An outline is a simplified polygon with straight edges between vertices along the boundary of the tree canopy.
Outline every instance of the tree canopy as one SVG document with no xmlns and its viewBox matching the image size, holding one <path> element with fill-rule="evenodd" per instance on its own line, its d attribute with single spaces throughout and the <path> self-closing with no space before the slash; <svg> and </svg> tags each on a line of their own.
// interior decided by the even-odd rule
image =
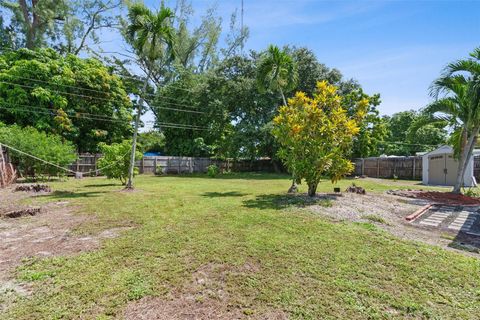
<svg viewBox="0 0 480 320">
<path fill-rule="evenodd" d="M 319 182 L 322 177 L 329 177 L 333 183 L 353 170 L 353 165 L 349 160 L 353 139 L 359 132 L 359 124 L 365 116 L 369 101 L 365 98 L 359 101 L 355 113 L 350 116 L 343 106 L 342 98 L 337 92 L 337 88 L 326 81 L 318 82 L 316 92 L 312 99 L 301 92 L 297 92 L 294 97 L 288 100 L 288 105 L 280 107 L 278 114 L 274 119 L 274 126 L 273 133 L 281 146 L 278 153 L 280 157 L 290 171 L 295 173 L 295 178 L 299 180 L 305 179 L 308 185 L 308 194 L 314 197 Z"/>
<path fill-rule="evenodd" d="M 40 49 L 36 51 L 31 51 L 27 49 L 21 49 L 0 55 L 0 107 L 2 111 L 0 115 L 0 120 L 7 124 L 16 124 L 20 126 L 31 126 L 43 131 L 60 135 L 64 140 L 73 142 L 79 152 L 96 151 L 98 143 L 120 141 L 131 132 L 131 116 L 132 104 L 120 78 L 110 73 L 108 68 L 96 59 L 82 59 L 73 55 L 62 56 L 50 49 Z"/>
</svg>

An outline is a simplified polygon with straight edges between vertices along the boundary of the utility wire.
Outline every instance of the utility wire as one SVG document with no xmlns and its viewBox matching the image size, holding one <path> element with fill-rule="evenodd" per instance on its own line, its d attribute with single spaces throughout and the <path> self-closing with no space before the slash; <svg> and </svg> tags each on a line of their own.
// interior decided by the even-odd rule
<svg viewBox="0 0 480 320">
<path fill-rule="evenodd" d="M 76 174 L 76 172 L 67 168 L 65 168 L 53 163 L 42 159 L 30 154 L 23 151 L 17 149 L 2 142 L 0 142 L 0 146 L 4 146 L 12 150 L 22 154 L 30 157 L 34 159 L 45 163 L 71 173 Z"/>
<path fill-rule="evenodd" d="M 118 162 L 122 161 L 124 157 L 130 153 L 130 151 L 129 151 L 123 155 L 121 160 L 118 160 L 114 162 L 109 165 L 93 170 L 85 172 L 77 172 L 72 170 L 58 165 L 40 158 L 28 153 L 15 148 L 6 144 L 2 142 L 0 142 L 0 146 L 4 146 L 14 151 L 32 158 L 34 159 L 55 167 L 74 174 L 77 175 L 77 173 L 78 173 L 82 175 L 89 175 L 93 173 L 100 172 L 100 171 L 113 166 L 117 164 Z"/>
<path fill-rule="evenodd" d="M 89 98 L 95 100 L 101 100 L 110 102 L 112 99 L 101 97 L 96 97 L 88 95 L 81 94 L 63 91 L 58 90 L 49 88 L 48 90 L 61 94 L 71 95 L 85 98 Z M 149 103 L 150 106 L 154 106 L 156 108 L 175 111 L 191 113 L 205 114 L 206 112 L 202 111 L 182 109 L 176 108 L 164 107 L 151 103 Z M 37 87 L 29 85 L 21 84 L 0 80 L 0 83 L 19 86 L 25 88 L 36 89 Z M 183 106 L 192 109 L 196 108 L 195 107 L 183 104 L 175 103 L 168 101 L 163 101 L 162 103 L 169 105 L 179 106 Z M 80 89 L 80 87 L 76 87 Z"/>
<path fill-rule="evenodd" d="M 158 126 L 162 127 L 171 128 L 187 129 L 198 130 L 209 130 L 209 127 L 202 127 L 194 125 L 185 124 L 171 123 L 157 122 Z M 10 109 L 39 114 L 43 114 L 53 116 L 57 116 L 53 110 L 49 111 L 43 111 L 29 110 L 24 108 L 10 107 L 6 107 L 0 106 L 0 108 L 8 110 Z M 70 117 L 74 117 L 80 119 L 86 119 L 99 121 L 103 121 L 121 123 L 126 123 L 126 121 L 119 119 L 95 118 L 96 117 L 82 116 L 73 115 Z"/>
</svg>

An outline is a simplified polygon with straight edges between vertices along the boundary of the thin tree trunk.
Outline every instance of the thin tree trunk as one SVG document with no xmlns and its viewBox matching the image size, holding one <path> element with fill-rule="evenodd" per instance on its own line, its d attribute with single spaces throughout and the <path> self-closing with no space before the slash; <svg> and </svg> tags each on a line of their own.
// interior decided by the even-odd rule
<svg viewBox="0 0 480 320">
<path fill-rule="evenodd" d="M 293 171 L 292 174 L 292 183 L 290 187 L 287 192 L 290 193 L 295 193 L 298 191 L 298 187 L 296 183 L 295 173 Z M 282 89 L 280 87 L 280 92 L 284 105 L 287 106 L 287 102 L 284 94 Z"/>
<path fill-rule="evenodd" d="M 313 197 L 316 195 L 316 194 L 318 183 L 311 183 L 309 184 L 308 185 L 308 196 Z"/>
<path fill-rule="evenodd" d="M 464 176 L 466 168 L 468 165 L 472 155 L 480 128 L 478 126 L 474 128 L 471 136 L 467 138 L 469 139 L 462 138 L 462 141 L 463 147 L 460 153 L 459 163 L 456 182 L 454 188 L 451 192 L 458 194 L 460 193 L 464 183 Z M 465 144 L 463 141 L 467 140 Z"/>
<path fill-rule="evenodd" d="M 466 151 L 466 156 L 464 160 L 463 173 L 461 177 L 460 185 L 463 187 L 464 183 L 464 177 L 466 170 L 468 166 L 474 150 L 478 136 L 480 130 L 480 126 L 476 126 L 478 127 L 474 128 L 472 136 L 469 139 L 467 145 Z"/>
<path fill-rule="evenodd" d="M 125 189 L 133 189 L 133 178 L 135 162 L 135 157 L 137 140 L 140 118 L 144 101 L 143 96 L 145 93 L 148 85 L 148 81 L 152 72 L 149 70 L 147 77 L 145 80 L 141 95 L 139 101 L 136 118 L 131 151 L 129 168 L 128 177 L 128 181 L 126 185 Z"/>
<path fill-rule="evenodd" d="M 280 87 L 280 92 L 283 102 L 284 105 L 287 106 L 287 102 L 284 94 L 282 89 Z"/>
<path fill-rule="evenodd" d="M 454 187 L 452 191 L 454 193 L 460 193 L 461 189 L 461 178 L 463 174 L 464 160 L 464 155 L 467 143 L 467 133 L 465 129 L 463 129 L 462 132 L 461 145 L 459 157 L 458 161 L 458 165 L 456 181 Z"/>
</svg>

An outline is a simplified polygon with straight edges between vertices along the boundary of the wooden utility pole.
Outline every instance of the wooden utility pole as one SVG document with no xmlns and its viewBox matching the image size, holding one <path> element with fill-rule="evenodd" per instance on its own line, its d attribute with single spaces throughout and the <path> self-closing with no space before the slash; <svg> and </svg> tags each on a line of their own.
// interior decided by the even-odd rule
<svg viewBox="0 0 480 320">
<path fill-rule="evenodd" d="M 146 92 L 148 86 L 148 82 L 151 74 L 151 70 L 149 70 L 147 77 L 145 80 L 143 88 L 140 97 L 137 109 L 137 113 L 136 117 L 131 151 L 129 169 L 128 176 L 128 180 L 125 189 L 133 189 L 133 178 L 135 163 L 135 159 L 137 140 L 140 118 L 142 112 L 142 108 L 144 103 L 144 99 L 143 97 Z"/>
</svg>

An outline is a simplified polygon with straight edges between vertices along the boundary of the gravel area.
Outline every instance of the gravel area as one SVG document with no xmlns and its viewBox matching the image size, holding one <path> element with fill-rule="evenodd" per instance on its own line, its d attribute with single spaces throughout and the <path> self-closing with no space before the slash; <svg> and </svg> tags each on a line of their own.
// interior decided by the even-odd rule
<svg viewBox="0 0 480 320">
<path fill-rule="evenodd" d="M 437 245 L 449 250 L 454 250 L 472 256 L 480 257 L 480 245 L 478 239 L 473 239 L 466 238 L 457 232 L 450 230 L 438 229 L 424 226 L 406 221 L 405 217 L 414 212 L 423 206 L 430 203 L 428 200 L 407 198 L 388 194 L 377 194 L 371 193 L 366 195 L 343 193 L 342 196 L 337 197 L 331 202 L 331 206 L 312 205 L 307 208 L 314 212 L 326 216 L 335 221 L 367 222 L 372 223 L 394 235 L 404 239 L 424 242 L 430 244 Z"/>
</svg>

